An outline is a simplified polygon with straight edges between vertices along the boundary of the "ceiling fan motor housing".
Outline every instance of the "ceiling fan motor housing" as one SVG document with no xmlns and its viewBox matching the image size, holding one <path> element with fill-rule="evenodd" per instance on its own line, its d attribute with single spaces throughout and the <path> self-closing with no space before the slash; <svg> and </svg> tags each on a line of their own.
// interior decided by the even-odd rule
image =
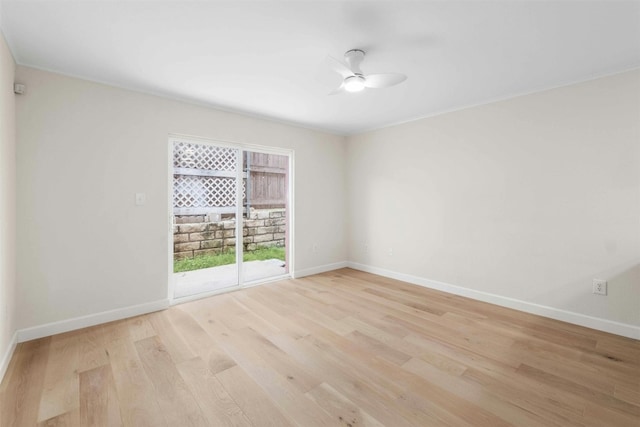
<svg viewBox="0 0 640 427">
<path fill-rule="evenodd" d="M 349 66 L 352 72 L 357 75 L 361 75 L 363 74 L 360 68 L 360 65 L 365 56 L 365 51 L 358 49 L 351 49 L 345 53 L 345 60 Z"/>
</svg>

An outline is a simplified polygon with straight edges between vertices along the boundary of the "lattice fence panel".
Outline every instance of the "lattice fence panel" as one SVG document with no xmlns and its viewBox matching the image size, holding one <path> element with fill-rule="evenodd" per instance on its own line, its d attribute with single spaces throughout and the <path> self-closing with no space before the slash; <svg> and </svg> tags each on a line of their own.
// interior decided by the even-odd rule
<svg viewBox="0 0 640 427">
<path fill-rule="evenodd" d="M 231 172 L 236 170 L 236 150 L 231 148 L 218 147 L 214 146 L 197 144 L 181 141 L 175 141 L 174 146 L 173 154 L 174 167 L 183 168 L 189 168 L 206 170 L 227 171 Z"/>
<path fill-rule="evenodd" d="M 190 169 L 191 174 L 174 174 L 173 195 L 173 206 L 175 210 L 186 209 L 196 209 L 200 210 L 210 208 L 231 207 L 236 205 L 235 188 L 236 178 L 229 177 L 197 175 L 197 171 L 236 172 L 236 157 L 237 151 L 233 149 L 183 142 L 174 142 L 173 159 L 174 168 Z M 246 180 L 242 179 L 243 200 L 246 198 Z"/>
<path fill-rule="evenodd" d="M 236 205 L 235 194 L 235 178 L 208 177 L 187 175 L 174 175 L 174 187 L 173 202 L 174 208 L 192 208 L 215 207 L 227 207 Z M 246 197 L 245 180 L 243 180 L 243 199 Z"/>
</svg>

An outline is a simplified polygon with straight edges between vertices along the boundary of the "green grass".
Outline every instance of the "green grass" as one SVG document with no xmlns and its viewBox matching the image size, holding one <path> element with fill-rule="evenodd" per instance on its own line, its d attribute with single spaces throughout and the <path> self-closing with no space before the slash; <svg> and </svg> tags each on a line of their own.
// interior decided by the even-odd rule
<svg viewBox="0 0 640 427">
<path fill-rule="evenodd" d="M 231 264 L 235 263 L 235 252 L 226 252 L 218 255 L 205 255 L 196 257 L 191 259 L 174 260 L 174 272 L 182 272 Z M 276 259 L 285 260 L 285 249 L 281 247 L 272 247 L 268 248 L 262 248 L 252 252 L 245 252 L 243 255 L 243 262 L 259 260 Z"/>
</svg>

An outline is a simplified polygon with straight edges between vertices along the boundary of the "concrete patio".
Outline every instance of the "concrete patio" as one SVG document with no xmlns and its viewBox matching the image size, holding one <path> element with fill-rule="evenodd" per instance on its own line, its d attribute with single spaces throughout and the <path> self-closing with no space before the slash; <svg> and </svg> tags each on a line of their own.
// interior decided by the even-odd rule
<svg viewBox="0 0 640 427">
<path fill-rule="evenodd" d="M 238 274 L 237 263 L 227 265 L 185 272 L 174 273 L 174 298 L 178 298 L 190 296 L 202 293 L 216 291 L 238 285 Z M 259 261 L 251 261 L 243 263 L 244 282 L 246 283 L 283 275 L 287 273 L 284 261 L 277 259 L 270 259 Z"/>
</svg>

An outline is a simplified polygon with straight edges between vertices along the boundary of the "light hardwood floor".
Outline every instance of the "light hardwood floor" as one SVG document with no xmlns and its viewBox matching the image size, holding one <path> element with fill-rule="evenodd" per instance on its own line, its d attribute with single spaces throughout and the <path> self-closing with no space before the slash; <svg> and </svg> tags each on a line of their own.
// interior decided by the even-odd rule
<svg viewBox="0 0 640 427">
<path fill-rule="evenodd" d="M 455 296 L 348 269 L 300 279 L 283 281 L 183 304 L 164 311 L 19 344 L 0 389 L 1 425 L 137 426 L 393 426 L 640 426 L 640 342 Z"/>
</svg>

